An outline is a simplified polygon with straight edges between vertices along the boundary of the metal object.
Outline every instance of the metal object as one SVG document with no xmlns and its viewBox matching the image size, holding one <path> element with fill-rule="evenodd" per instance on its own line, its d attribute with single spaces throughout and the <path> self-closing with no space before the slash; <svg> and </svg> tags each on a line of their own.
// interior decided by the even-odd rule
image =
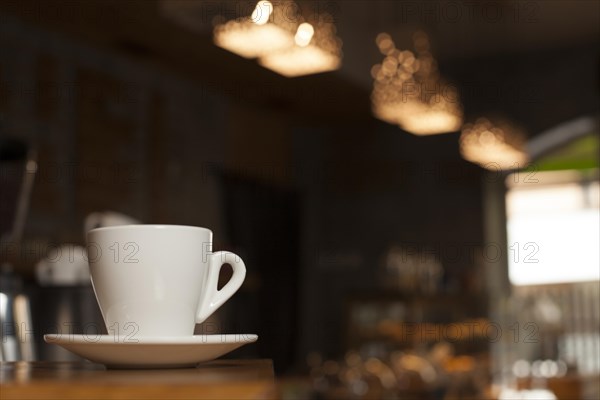
<svg viewBox="0 0 600 400">
<path fill-rule="evenodd" d="M 7 213 L 2 217 L 7 218 L 14 212 L 14 218 L 11 226 L 4 224 L 0 234 L 3 243 L 18 249 L 21 244 L 24 229 L 28 213 L 30 199 L 38 167 L 36 150 L 30 148 L 21 140 L 3 138 L 0 144 L 0 161 L 2 161 L 2 185 L 3 195 L 11 194 L 2 211 Z M 22 292 L 22 281 L 15 272 L 15 260 L 9 259 L 2 259 L 0 266 L 0 274 L 3 278 L 0 282 L 0 360 L 5 361 L 28 360 L 35 360 L 36 357 L 29 298 Z M 18 191 L 15 202 L 14 194 Z"/>
</svg>

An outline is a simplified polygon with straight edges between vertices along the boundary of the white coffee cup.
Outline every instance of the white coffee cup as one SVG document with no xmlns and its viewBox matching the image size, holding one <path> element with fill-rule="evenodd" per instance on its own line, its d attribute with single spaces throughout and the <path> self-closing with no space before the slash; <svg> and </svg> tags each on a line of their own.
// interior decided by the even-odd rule
<svg viewBox="0 0 600 400">
<path fill-rule="evenodd" d="M 169 225 L 124 225 L 92 229 L 87 234 L 87 248 L 92 284 L 109 334 L 129 337 L 186 336 L 193 335 L 195 323 L 201 323 L 230 298 L 242 285 L 246 272 L 244 263 L 236 254 L 224 251 L 212 253 L 212 232 L 208 229 L 200 227 Z M 233 272 L 231 279 L 218 291 L 217 287 L 220 268 L 226 263 L 231 265 Z"/>
</svg>

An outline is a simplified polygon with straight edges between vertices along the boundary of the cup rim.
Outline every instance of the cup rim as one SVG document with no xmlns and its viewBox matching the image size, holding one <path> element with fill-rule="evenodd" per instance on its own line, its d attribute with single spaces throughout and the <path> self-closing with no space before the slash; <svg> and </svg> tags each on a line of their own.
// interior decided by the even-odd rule
<svg viewBox="0 0 600 400">
<path fill-rule="evenodd" d="M 100 227 L 92 229 L 87 232 L 88 234 L 95 232 L 113 230 L 122 230 L 131 229 L 135 230 L 140 229 L 166 229 L 189 230 L 200 230 L 205 231 L 211 234 L 213 233 L 209 228 L 187 225 L 182 225 L 160 224 L 128 224 L 126 225 L 118 225 L 114 226 Z"/>
</svg>

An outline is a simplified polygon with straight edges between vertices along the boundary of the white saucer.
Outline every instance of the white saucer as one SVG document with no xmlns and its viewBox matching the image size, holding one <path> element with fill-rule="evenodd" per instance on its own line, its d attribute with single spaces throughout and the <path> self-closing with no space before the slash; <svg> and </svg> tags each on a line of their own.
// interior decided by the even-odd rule
<svg viewBox="0 0 600 400">
<path fill-rule="evenodd" d="M 202 362 L 213 360 L 242 346 L 256 341 L 258 337 L 253 334 L 232 334 L 198 335 L 183 337 L 146 337 L 132 338 L 107 335 L 92 335 L 46 334 L 43 338 L 47 343 L 56 344 L 76 354 L 93 362 L 104 364 L 111 368 L 169 368 L 190 367 Z"/>
</svg>

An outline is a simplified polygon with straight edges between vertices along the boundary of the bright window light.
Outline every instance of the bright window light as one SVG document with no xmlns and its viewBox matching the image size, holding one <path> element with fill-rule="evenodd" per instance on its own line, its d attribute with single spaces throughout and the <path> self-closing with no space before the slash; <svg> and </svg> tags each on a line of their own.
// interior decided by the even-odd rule
<svg viewBox="0 0 600 400">
<path fill-rule="evenodd" d="M 598 196 L 599 186 L 597 181 L 585 184 L 577 183 L 561 183 L 554 185 L 545 185 L 542 179 L 540 182 L 511 188 L 507 195 L 509 280 L 515 285 L 532 285 L 600 280 L 600 212 L 598 206 Z"/>
</svg>

